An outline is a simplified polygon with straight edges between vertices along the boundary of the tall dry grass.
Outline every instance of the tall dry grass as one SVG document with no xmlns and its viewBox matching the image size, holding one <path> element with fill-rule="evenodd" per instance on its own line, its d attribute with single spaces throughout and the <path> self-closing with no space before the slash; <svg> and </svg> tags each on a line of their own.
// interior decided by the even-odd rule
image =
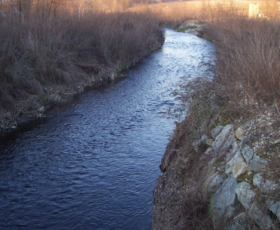
<svg viewBox="0 0 280 230">
<path fill-rule="evenodd" d="M 213 226 L 207 200 L 202 196 L 203 188 L 199 182 L 205 175 L 205 167 L 212 159 L 205 156 L 201 157 L 204 152 L 200 149 L 195 153 L 192 147 L 194 141 L 200 138 L 204 133 L 208 133 L 218 123 L 224 125 L 238 120 L 243 122 L 244 115 L 250 114 L 250 120 L 264 114 L 264 110 L 278 109 L 278 116 L 275 121 L 271 120 L 275 126 L 275 130 L 279 130 L 280 76 L 280 40 L 280 23 L 273 5 L 263 1 L 260 7 L 260 13 L 264 13 L 269 19 L 248 18 L 249 2 L 246 6 L 233 3 L 227 4 L 216 2 L 203 1 L 201 7 L 201 15 L 199 19 L 204 19 L 208 21 L 204 31 L 207 37 L 212 39 L 217 49 L 216 56 L 216 62 L 213 82 L 195 85 L 190 88 L 188 115 L 185 120 L 177 126 L 176 131 L 166 149 L 169 153 L 162 161 L 162 169 L 165 173 L 159 180 L 159 184 L 156 190 L 154 217 L 162 229 L 225 229 L 227 226 Z M 267 151 L 277 157 L 279 149 L 268 142 L 275 137 L 270 133 L 263 133 L 259 129 L 258 141 L 263 142 L 262 136 L 267 134 Z M 271 177 L 279 178 L 279 160 L 271 159 Z M 279 198 L 279 191 L 268 195 L 258 194 L 262 201 Z M 257 229 L 256 225 L 252 220 L 245 226 L 241 226 L 247 229 Z M 267 206 L 264 202 L 261 207 L 266 214 Z M 260 127 L 270 129 L 268 123 L 263 123 L 269 127 Z M 280 221 L 276 220 L 277 228 Z M 279 138 L 279 132 L 276 137 Z M 178 208 L 180 204 L 182 208 Z"/>
<path fill-rule="evenodd" d="M 280 44 L 279 38 L 280 34 L 280 25 L 279 21 L 267 20 L 250 20 L 243 18 L 236 18 L 232 20 L 215 21 L 209 25 L 206 32 L 216 41 L 217 51 L 217 55 L 215 81 L 218 95 L 225 96 L 230 102 L 233 109 L 239 108 L 247 112 L 252 108 L 258 108 L 260 104 L 267 103 L 265 104 L 279 106 L 280 100 L 280 76 L 280 66 L 279 64 L 280 54 L 279 50 Z"/>
<path fill-rule="evenodd" d="M 45 5 L 36 5 L 36 1 L 27 13 L 23 14 L 27 11 L 19 11 L 5 5 L 1 7 L 2 12 L 0 18 L 0 107 L 10 110 L 16 102 L 28 97 L 28 95 L 39 95 L 44 93 L 44 88 L 52 84 L 74 86 L 81 80 L 85 81 L 106 68 L 116 68 L 120 64 L 124 65 L 133 64 L 154 50 L 159 48 L 164 41 L 163 32 L 155 18 L 144 12 L 123 12 L 87 11 L 83 13 L 64 10 L 64 11 L 49 12 Z"/>
</svg>

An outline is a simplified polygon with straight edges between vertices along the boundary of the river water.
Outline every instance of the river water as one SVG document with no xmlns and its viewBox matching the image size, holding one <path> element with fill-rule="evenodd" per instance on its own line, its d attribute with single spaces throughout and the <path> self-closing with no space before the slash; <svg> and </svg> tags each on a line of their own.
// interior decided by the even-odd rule
<svg viewBox="0 0 280 230">
<path fill-rule="evenodd" d="M 16 139 L 11 140 L 0 146 L 0 229 L 136 229 L 150 229 L 153 203 L 153 191 L 156 184 L 156 180 L 160 174 L 159 165 L 169 138 L 175 126 L 176 114 L 181 108 L 180 101 L 172 92 L 178 88 L 182 81 L 190 80 L 208 71 L 207 63 L 211 62 L 214 49 L 212 44 L 207 41 L 188 34 L 179 33 L 166 29 L 166 40 L 162 49 L 154 53 L 130 71 L 127 78 L 110 85 L 93 90 L 83 94 L 74 102 L 52 114 L 48 121 L 30 130 L 18 135 Z"/>
</svg>

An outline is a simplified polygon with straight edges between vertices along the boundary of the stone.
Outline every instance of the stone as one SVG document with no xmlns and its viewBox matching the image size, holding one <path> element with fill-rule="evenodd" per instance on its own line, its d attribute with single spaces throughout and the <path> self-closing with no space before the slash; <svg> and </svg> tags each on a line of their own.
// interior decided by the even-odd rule
<svg viewBox="0 0 280 230">
<path fill-rule="evenodd" d="M 280 221 L 280 202 L 278 201 L 270 200 L 268 201 L 267 202 L 267 208 L 275 214 Z"/>
<path fill-rule="evenodd" d="M 238 184 L 235 191 L 239 201 L 245 208 L 246 209 L 248 214 L 261 229 L 270 229 L 270 228 L 274 229 L 274 225 L 272 221 L 269 216 L 262 212 L 262 210 L 256 200 L 256 193 L 252 190 L 250 185 L 246 182 L 243 182 Z"/>
<path fill-rule="evenodd" d="M 228 150 L 224 158 L 225 162 L 229 162 L 236 154 L 239 150 L 239 146 L 237 142 L 235 141 L 234 141 L 229 151 Z"/>
<path fill-rule="evenodd" d="M 207 139 L 205 142 L 207 146 L 212 146 L 212 143 L 215 141 L 212 139 Z"/>
<path fill-rule="evenodd" d="M 237 197 L 240 202 L 245 208 L 247 210 L 249 209 L 251 205 L 254 200 L 256 195 L 254 191 L 252 189 L 251 191 L 251 186 L 246 182 L 242 182 L 238 184 L 235 190 Z"/>
<path fill-rule="evenodd" d="M 210 139 L 207 135 L 203 135 L 200 141 L 200 145 L 203 147 L 207 147 L 212 146 L 213 140 L 214 139 Z"/>
<path fill-rule="evenodd" d="M 268 166 L 268 161 L 262 158 L 261 158 L 255 154 L 254 153 L 252 149 L 247 145 L 244 145 L 241 150 L 241 152 L 246 161 L 247 165 L 249 166 L 250 170 L 258 172 L 267 172 Z"/>
<path fill-rule="evenodd" d="M 232 145 L 232 149 L 231 147 L 230 152 L 232 154 L 236 154 L 237 151 L 238 153 L 239 149 L 240 151 L 239 146 L 238 144 L 235 140 Z"/>
<path fill-rule="evenodd" d="M 211 136 L 215 139 L 218 135 L 219 133 L 220 135 L 220 133 L 223 129 L 225 127 L 221 126 L 217 126 L 210 131 Z"/>
<path fill-rule="evenodd" d="M 225 172 L 228 176 L 229 175 L 232 173 L 232 169 L 237 160 L 243 156 L 241 155 L 240 151 L 236 152 L 235 154 L 228 163 L 227 162 L 225 168 Z"/>
<path fill-rule="evenodd" d="M 242 141 L 245 135 L 244 130 L 240 127 L 239 126 L 235 132 L 235 134 L 236 138 Z"/>
<path fill-rule="evenodd" d="M 220 156 L 226 152 L 226 151 L 230 149 L 230 147 L 233 143 L 235 140 L 233 129 L 233 125 L 226 125 L 221 132 L 216 138 L 214 142 L 212 143 L 212 147 L 216 153 L 216 154 Z"/>
<path fill-rule="evenodd" d="M 207 135 L 203 135 L 200 140 L 196 141 L 193 142 L 192 145 L 196 153 L 197 151 L 197 153 L 200 152 L 203 148 L 204 150 L 212 145 L 213 141 L 212 139 L 209 139 Z"/>
<path fill-rule="evenodd" d="M 212 217 L 216 227 L 223 223 L 226 223 L 226 221 L 233 217 L 235 209 L 234 205 L 236 198 L 235 189 L 237 185 L 236 181 L 232 175 L 230 175 L 224 182 L 223 184 L 217 191 L 212 198 L 211 201 L 210 209 L 213 213 Z"/>
<path fill-rule="evenodd" d="M 208 156 L 213 155 L 215 153 L 213 149 L 211 147 L 207 149 L 204 154 Z"/>
<path fill-rule="evenodd" d="M 221 185 L 223 184 L 224 180 L 219 174 L 218 172 L 217 172 L 213 174 L 207 178 L 205 183 L 206 191 L 208 194 L 212 194 L 216 192 Z"/>
<path fill-rule="evenodd" d="M 208 136 L 204 134 L 201 138 L 200 141 L 200 145 L 206 145 L 206 141 L 209 137 Z"/>
<path fill-rule="evenodd" d="M 261 229 L 278 229 L 274 227 L 274 223 L 273 222 L 269 216 L 263 213 L 261 208 L 258 204 L 257 201 L 254 201 L 251 206 L 248 212 L 249 216 L 254 220 Z"/>
<path fill-rule="evenodd" d="M 251 221 L 249 216 L 244 212 L 241 213 L 235 217 L 233 219 L 228 225 L 225 229 L 226 230 L 235 230 L 246 229 L 250 229 Z"/>
<path fill-rule="evenodd" d="M 232 168 L 233 177 L 236 178 L 237 178 L 241 175 L 250 170 L 248 166 L 244 161 L 243 158 L 238 158 Z"/>
<path fill-rule="evenodd" d="M 245 136 L 241 142 L 240 141 L 239 148 L 242 149 L 246 144 L 247 143 L 248 143 L 250 139 L 250 136 Z"/>
<path fill-rule="evenodd" d="M 255 175 L 253 179 L 253 184 L 260 189 L 260 191 L 267 193 L 275 192 L 279 187 L 274 181 L 271 181 L 265 178 L 264 177 L 262 174 L 259 173 Z"/>
</svg>

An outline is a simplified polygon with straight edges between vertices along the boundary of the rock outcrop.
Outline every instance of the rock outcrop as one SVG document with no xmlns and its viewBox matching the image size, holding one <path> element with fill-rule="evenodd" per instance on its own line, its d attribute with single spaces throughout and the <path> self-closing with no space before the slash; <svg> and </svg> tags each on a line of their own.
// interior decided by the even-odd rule
<svg viewBox="0 0 280 230">
<path fill-rule="evenodd" d="M 271 166 L 278 160 L 278 149 L 276 152 L 271 150 L 270 153 L 261 146 L 256 144 L 256 142 L 262 142 L 266 135 L 261 135 L 259 139 L 252 139 L 253 134 L 248 132 L 242 128 L 230 124 L 225 126 L 217 126 L 209 131 L 210 136 L 203 134 L 200 140 L 193 142 L 193 146 L 194 152 L 190 153 L 196 155 L 196 161 L 192 163 L 196 169 L 202 169 L 196 182 L 192 180 L 195 170 L 189 165 L 184 170 L 184 174 L 175 174 L 171 172 L 175 168 L 184 167 L 182 161 L 188 162 L 190 157 L 186 152 L 184 157 L 180 157 L 180 143 L 182 139 L 176 145 L 178 150 L 172 149 L 172 143 L 170 143 L 163 158 L 161 166 L 165 173 L 160 177 L 158 184 L 163 183 L 163 187 L 157 186 L 155 193 L 155 197 L 154 220 L 152 229 L 169 229 L 162 225 L 157 224 L 157 203 L 160 199 L 162 210 L 167 208 L 163 205 L 164 199 L 161 195 L 161 192 L 167 193 L 168 188 L 178 193 L 177 198 L 177 205 L 181 205 L 181 210 L 184 206 L 183 201 L 178 198 L 183 196 L 181 193 L 189 194 L 182 199 L 188 200 L 188 195 L 191 199 L 190 193 L 181 189 L 177 183 L 179 176 L 190 177 L 180 184 L 184 189 L 189 185 L 207 205 L 208 215 L 212 222 L 211 228 L 216 229 L 225 229 L 229 230 L 238 229 L 279 229 L 280 217 L 280 201 L 279 168 Z M 275 147 L 274 143 L 274 139 L 278 137 L 280 133 L 280 129 L 272 129 L 270 136 L 271 146 Z M 178 227 L 178 223 L 183 222 L 181 217 L 176 221 L 169 221 L 169 225 L 170 229 L 185 229 Z M 183 219 L 191 215 L 190 210 L 185 214 L 177 209 Z M 214 140 L 211 145 L 203 144 L 203 149 L 200 145 L 210 139 Z M 188 219 L 185 219 L 185 226 L 187 226 Z M 248 121 L 243 127 L 248 127 Z M 176 210 L 169 207 L 167 209 L 175 211 Z M 168 199 L 173 196 L 169 194 Z M 172 183 L 175 185 L 168 185 Z"/>
</svg>

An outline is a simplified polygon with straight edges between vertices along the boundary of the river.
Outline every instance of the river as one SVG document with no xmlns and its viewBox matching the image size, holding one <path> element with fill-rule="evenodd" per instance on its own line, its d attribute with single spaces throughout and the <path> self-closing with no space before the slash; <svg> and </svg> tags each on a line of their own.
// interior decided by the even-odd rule
<svg viewBox="0 0 280 230">
<path fill-rule="evenodd" d="M 0 146 L 0 229 L 123 229 L 132 230 L 150 229 L 152 217 L 153 193 L 156 184 L 156 180 L 161 173 L 158 167 L 169 138 L 175 126 L 174 122 L 178 119 L 174 114 L 180 114 L 181 102 L 173 93 L 183 81 L 188 81 L 208 72 L 209 68 L 206 64 L 212 62 L 214 47 L 210 42 L 189 34 L 179 33 L 166 29 L 165 34 L 166 40 L 162 49 L 154 53 L 128 72 L 128 76 L 124 79 L 116 82 L 105 87 L 101 87 L 82 94 L 71 104 L 51 113 L 47 121 L 22 133 Z"/>
</svg>

